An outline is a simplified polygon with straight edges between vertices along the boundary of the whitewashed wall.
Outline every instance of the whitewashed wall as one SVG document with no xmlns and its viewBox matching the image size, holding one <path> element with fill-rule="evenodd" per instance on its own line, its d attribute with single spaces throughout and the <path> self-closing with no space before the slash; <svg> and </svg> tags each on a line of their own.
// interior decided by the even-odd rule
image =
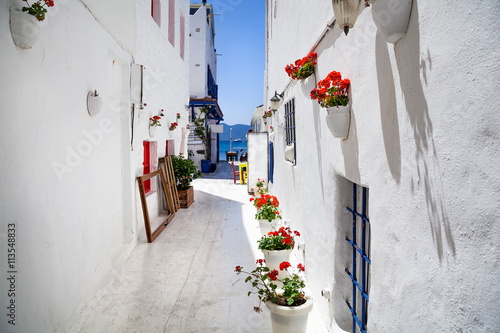
<svg viewBox="0 0 500 333">
<path fill-rule="evenodd" d="M 1 231 L 0 265 L 3 271 L 6 266 L 7 240 L 7 224 L 16 224 L 16 302 L 18 306 L 15 327 L 2 320 L 0 326 L 1 332 L 35 332 L 68 331 L 68 323 L 84 299 L 91 296 L 98 281 L 108 272 L 114 259 L 128 254 L 138 241 L 144 241 L 142 212 L 135 208 L 139 200 L 135 176 L 142 174 L 142 141 L 148 139 L 148 118 L 163 107 L 166 116 L 157 135 L 159 156 L 164 156 L 166 139 L 175 139 L 176 153 L 180 152 L 181 126 L 185 126 L 187 115 L 184 107 L 188 102 L 188 75 L 189 43 L 186 35 L 186 62 L 179 58 L 179 30 L 176 24 L 176 44 L 173 48 L 166 38 L 167 4 L 163 3 L 161 31 L 150 16 L 150 0 L 120 2 L 120 11 L 132 28 L 133 36 L 129 36 L 107 7 L 88 1 L 88 8 L 80 1 L 61 1 L 49 10 L 46 20 L 42 22 L 39 40 L 31 50 L 20 50 L 13 44 L 9 28 L 9 6 L 23 6 L 22 1 L 10 0 L 0 4 L 0 72 L 2 79 L 0 94 L 0 150 L 2 154 L 0 203 Z M 148 105 L 144 111 L 136 110 L 134 124 L 134 148 L 131 153 L 130 65 L 134 62 L 146 65 L 144 98 Z M 86 105 L 87 92 L 97 90 L 104 101 L 101 113 L 93 117 L 88 116 Z M 177 23 L 180 8 L 186 17 L 186 33 L 189 29 L 188 0 L 176 1 Z M 0 284 L 1 306 L 6 309 L 8 282 L 4 277 Z M 180 128 L 170 133 L 167 127 L 178 111 L 182 114 Z"/>
<path fill-rule="evenodd" d="M 375 29 L 370 8 L 364 9 L 347 38 L 337 27 L 326 35 L 316 50 L 318 57 L 316 83 L 334 69 L 351 80 L 352 119 L 349 137 L 346 141 L 333 138 L 325 122 L 326 111 L 308 97 L 313 86 L 293 81 L 287 88 L 288 78 L 283 67 L 308 54 L 333 14 L 331 3 L 327 1 L 304 5 L 298 0 L 267 1 L 267 32 L 268 38 L 267 97 L 285 89 L 285 102 L 295 97 L 297 129 L 297 166 L 285 162 L 283 154 L 284 141 L 282 126 L 272 137 L 275 142 L 275 169 L 272 190 L 280 199 L 285 217 L 302 233 L 306 242 L 306 264 L 309 284 L 325 323 L 333 332 L 350 331 L 350 313 L 344 301 L 350 294 L 348 279 L 343 270 L 351 259 L 350 249 L 344 239 L 349 232 L 349 216 L 344 208 L 351 199 L 349 181 L 369 187 L 369 216 L 371 220 L 371 245 L 370 296 L 368 332 L 448 332 L 452 331 L 491 332 L 500 326 L 500 320 L 496 314 L 499 292 L 497 273 L 500 259 L 498 246 L 500 209 L 497 197 L 500 184 L 498 128 L 500 121 L 497 110 L 500 106 L 499 20 L 500 6 L 495 0 L 476 3 L 414 1 L 408 33 L 396 45 L 388 44 Z M 330 287 L 335 291 L 330 302 L 320 297 L 320 289 Z M 273 118 L 273 123 L 283 123 L 283 105 Z"/>
<path fill-rule="evenodd" d="M 192 53 L 190 59 L 190 96 L 194 98 L 202 98 L 206 97 L 208 92 L 207 81 L 207 47 L 207 35 L 209 34 L 208 30 L 206 9 L 200 8 L 194 15 L 190 15 L 191 20 L 190 29 L 190 43 L 192 48 L 197 51 Z"/>
</svg>

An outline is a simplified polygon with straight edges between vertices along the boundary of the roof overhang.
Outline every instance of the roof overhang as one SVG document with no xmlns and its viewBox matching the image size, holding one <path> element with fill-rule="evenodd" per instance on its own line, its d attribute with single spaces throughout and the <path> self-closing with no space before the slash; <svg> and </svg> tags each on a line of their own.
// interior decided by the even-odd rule
<svg viewBox="0 0 500 333">
<path fill-rule="evenodd" d="M 207 97 L 206 98 L 200 99 L 190 99 L 190 104 L 189 102 L 190 107 L 205 107 L 208 111 L 207 115 L 207 119 L 212 119 L 216 120 L 223 121 L 223 114 L 220 108 L 216 99 Z"/>
</svg>

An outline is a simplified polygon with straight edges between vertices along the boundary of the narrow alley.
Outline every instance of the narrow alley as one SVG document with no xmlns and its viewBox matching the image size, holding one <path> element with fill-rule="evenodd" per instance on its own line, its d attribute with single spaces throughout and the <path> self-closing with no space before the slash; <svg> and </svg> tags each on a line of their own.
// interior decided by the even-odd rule
<svg viewBox="0 0 500 333">
<path fill-rule="evenodd" d="M 264 307 L 264 312 L 258 314 L 252 310 L 259 303 L 256 295 L 246 296 L 251 286 L 244 282 L 245 276 L 234 273 L 234 266 L 254 267 L 256 258 L 261 258 L 262 254 L 258 251 L 256 242 L 261 234 L 254 218 L 255 209 L 250 203 L 246 185 L 233 184 L 231 165 L 222 161 L 215 172 L 194 181 L 195 201 L 188 209 L 179 210 L 172 221 L 153 243 L 148 244 L 144 235 L 127 260 L 116 265 L 109 276 L 102 281 L 96 294 L 81 307 L 73 321 L 64 331 L 71 332 L 170 332 L 174 333 L 189 332 L 251 332 L 272 333 L 269 311 Z M 327 332 L 314 310 L 310 315 L 308 332 L 315 333 Z"/>
</svg>

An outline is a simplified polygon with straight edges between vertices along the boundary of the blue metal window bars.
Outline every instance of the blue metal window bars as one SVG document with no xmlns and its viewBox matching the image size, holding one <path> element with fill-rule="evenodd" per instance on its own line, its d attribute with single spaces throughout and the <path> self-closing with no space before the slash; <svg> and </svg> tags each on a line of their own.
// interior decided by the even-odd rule
<svg viewBox="0 0 500 333">
<path fill-rule="evenodd" d="M 369 225 L 370 221 L 367 216 L 367 187 L 362 187 L 361 213 L 357 212 L 358 207 L 357 196 L 357 186 L 354 182 L 353 187 L 353 208 L 345 207 L 352 215 L 352 240 L 346 237 L 346 241 L 352 246 L 352 258 L 353 262 L 352 269 L 352 274 L 346 267 L 345 271 L 352 281 L 352 306 L 347 299 L 345 301 L 353 317 L 352 332 L 356 333 L 356 325 L 362 333 L 366 333 L 367 315 L 367 307 L 369 299 L 368 294 L 368 277 L 369 265 L 372 261 L 368 258 L 367 247 L 367 232 L 369 235 Z M 358 227 L 357 223 L 358 217 L 361 223 L 360 229 L 361 233 L 361 245 L 358 245 Z M 361 281 L 358 281 L 357 271 L 358 265 L 358 259 L 361 267 Z M 360 297 L 360 304 L 357 304 L 357 297 L 359 293 Z M 361 317 L 359 317 L 358 311 L 361 311 Z"/>
<path fill-rule="evenodd" d="M 289 162 L 296 164 L 296 135 L 295 128 L 296 130 L 295 117 L 295 106 L 294 99 L 292 99 L 285 104 L 285 137 L 286 145 L 289 146 L 293 144 L 294 160 Z"/>
</svg>

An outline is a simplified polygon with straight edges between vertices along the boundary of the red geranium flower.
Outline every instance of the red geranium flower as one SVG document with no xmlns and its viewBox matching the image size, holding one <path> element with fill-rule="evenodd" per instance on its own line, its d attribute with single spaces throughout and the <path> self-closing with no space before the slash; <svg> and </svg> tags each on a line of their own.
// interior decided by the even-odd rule
<svg viewBox="0 0 500 333">
<path fill-rule="evenodd" d="M 300 262 L 297 267 L 299 270 L 304 271 L 305 271 L 305 268 Z"/>
<path fill-rule="evenodd" d="M 258 264 L 262 264 L 261 265 L 265 263 L 266 263 L 265 259 L 259 259 L 255 262 Z"/>
<path fill-rule="evenodd" d="M 279 270 L 284 270 L 288 268 L 289 267 L 291 267 L 291 264 L 290 263 L 285 261 L 285 262 L 280 263 L 279 268 L 281 269 Z"/>
<path fill-rule="evenodd" d="M 266 275 L 273 281 L 277 280 L 278 274 L 279 274 L 277 270 L 274 270 L 270 272 Z"/>
</svg>

